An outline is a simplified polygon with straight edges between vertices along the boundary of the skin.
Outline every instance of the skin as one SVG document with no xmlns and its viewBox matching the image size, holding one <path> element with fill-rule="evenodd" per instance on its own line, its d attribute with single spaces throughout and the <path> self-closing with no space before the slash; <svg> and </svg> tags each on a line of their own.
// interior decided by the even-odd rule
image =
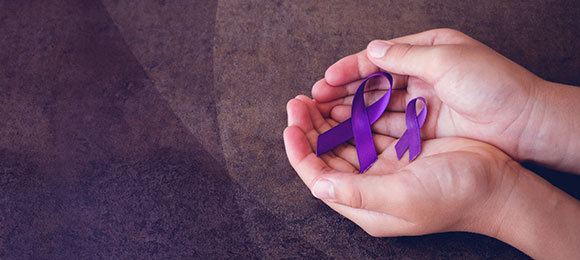
<svg viewBox="0 0 580 260">
<path fill-rule="evenodd" d="M 313 86 L 312 93 L 323 116 L 340 121 L 350 118 L 350 105 L 355 91 L 363 78 L 380 70 L 395 74 L 395 89 L 387 111 L 373 126 L 373 131 L 399 138 L 405 129 L 404 114 L 405 106 L 410 99 L 421 96 L 427 99 L 429 111 L 426 125 L 421 129 L 423 138 L 431 139 L 439 137 L 456 136 L 474 139 L 494 145 L 518 161 L 530 161 L 566 172 L 580 173 L 580 165 L 576 161 L 580 155 L 580 134 L 573 135 L 580 126 L 580 118 L 573 111 L 580 111 L 580 88 L 553 83 L 543 80 L 479 42 L 457 31 L 446 29 L 439 29 L 386 41 L 372 41 L 367 49 L 342 59 L 327 69 L 325 77 Z M 387 85 L 378 83 L 367 86 L 365 99 L 375 100 L 383 94 Z M 381 43 L 387 43 L 390 47 L 383 56 L 377 58 L 370 56 L 370 50 Z"/>
<path fill-rule="evenodd" d="M 325 78 L 313 85 L 314 100 L 302 95 L 287 102 L 288 125 L 283 134 L 288 158 L 292 166 L 314 195 L 336 211 L 350 219 L 373 236 L 394 236 L 415 235 L 451 231 L 468 231 L 495 237 L 538 259 L 570 259 L 580 256 L 580 221 L 580 203 L 533 173 L 521 167 L 513 158 L 535 158 L 532 153 L 538 148 L 527 148 L 524 139 L 561 130 L 545 129 L 548 125 L 537 118 L 547 111 L 538 97 L 549 99 L 554 96 L 538 95 L 542 80 L 478 42 L 458 32 L 449 30 L 435 30 L 392 40 L 385 56 L 378 58 L 369 57 L 367 50 L 342 59 L 327 70 Z M 365 174 L 360 174 L 355 146 L 348 142 L 317 158 L 314 152 L 318 136 L 349 117 L 352 97 L 361 79 L 381 69 L 395 73 L 395 89 L 388 111 L 373 127 L 378 160 Z M 404 130 L 404 109 L 406 102 L 416 96 L 426 97 L 430 112 L 426 124 L 422 129 L 422 153 L 412 162 L 408 162 L 408 152 L 399 162 L 394 151 L 395 143 Z M 369 84 L 365 98 L 369 103 L 384 94 L 379 80 Z M 554 161 L 546 160 L 545 164 L 575 171 L 574 165 L 565 160 Z M 431 47 L 442 44 L 443 51 Z M 565 118 L 569 111 L 558 111 Z M 564 107 L 576 106 L 572 100 Z M 569 96 L 577 92 L 567 89 Z M 534 131 L 528 133 L 528 127 L 534 127 Z M 436 55 L 431 61 L 428 55 Z M 542 120 L 552 120 L 544 116 Z"/>
</svg>

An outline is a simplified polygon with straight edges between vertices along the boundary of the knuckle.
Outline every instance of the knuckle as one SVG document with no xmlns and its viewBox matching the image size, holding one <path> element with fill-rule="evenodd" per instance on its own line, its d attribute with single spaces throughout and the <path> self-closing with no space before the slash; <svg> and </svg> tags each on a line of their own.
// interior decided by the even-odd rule
<svg viewBox="0 0 580 260">
<path fill-rule="evenodd" d="M 467 35 L 460 31 L 454 29 L 446 28 L 442 28 L 440 29 L 436 29 L 435 31 L 435 35 L 437 35 L 433 38 L 445 39 L 444 41 L 448 42 L 449 41 L 457 43 L 467 43 L 472 41 L 472 39 Z"/>
<path fill-rule="evenodd" d="M 362 193 L 359 189 L 353 189 L 351 192 L 350 197 L 350 201 L 349 206 L 353 208 L 364 208 L 364 201 Z"/>
<path fill-rule="evenodd" d="M 395 60 L 395 61 L 403 59 L 410 53 L 413 48 L 413 45 L 407 44 L 398 44 L 393 46 L 389 49 L 384 57 L 384 59 L 388 59 Z"/>
</svg>

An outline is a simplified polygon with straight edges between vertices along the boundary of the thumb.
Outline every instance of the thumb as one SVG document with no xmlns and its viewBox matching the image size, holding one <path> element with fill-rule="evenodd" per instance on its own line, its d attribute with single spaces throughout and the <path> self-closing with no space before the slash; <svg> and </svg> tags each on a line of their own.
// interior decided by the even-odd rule
<svg viewBox="0 0 580 260">
<path fill-rule="evenodd" d="M 410 175 L 403 172 L 384 175 L 354 174 L 339 173 L 333 174 L 325 174 L 320 176 L 313 181 L 312 190 L 313 195 L 318 198 L 326 201 L 335 203 L 354 208 L 387 213 L 391 212 L 400 213 L 406 211 L 406 206 L 413 195 L 409 191 L 409 182 L 413 181 L 407 179 Z"/>
<path fill-rule="evenodd" d="M 428 83 L 435 84 L 438 79 L 451 68 L 453 64 L 457 62 L 453 54 L 453 45 L 433 45 L 435 46 L 423 45 L 399 44 L 389 41 L 376 40 L 369 43 L 367 47 L 367 55 L 369 60 L 377 66 L 384 70 L 398 74 L 413 76 L 420 78 Z"/>
</svg>

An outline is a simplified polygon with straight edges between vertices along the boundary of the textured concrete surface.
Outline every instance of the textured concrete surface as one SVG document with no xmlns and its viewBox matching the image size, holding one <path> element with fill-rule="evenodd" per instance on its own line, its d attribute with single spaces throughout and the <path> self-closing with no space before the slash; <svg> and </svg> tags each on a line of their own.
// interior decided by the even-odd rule
<svg viewBox="0 0 580 260">
<path fill-rule="evenodd" d="M 309 94 L 311 85 L 323 75 L 325 68 L 340 58 L 364 48 L 371 39 L 386 39 L 438 27 L 450 27 L 464 31 L 546 79 L 580 86 L 579 23 L 580 6 L 576 1 L 515 3 L 499 1 L 396 1 L 377 3 L 302 1 L 71 1 L 0 1 L 0 186 L 0 259 L 166 259 L 287 258 L 480 259 L 527 259 L 523 253 L 499 241 L 475 234 L 451 233 L 416 237 L 374 238 L 312 197 L 286 161 L 281 135 L 286 124 L 285 103 L 298 94 Z M 580 178 L 532 165 L 525 165 L 579 199 Z"/>
</svg>

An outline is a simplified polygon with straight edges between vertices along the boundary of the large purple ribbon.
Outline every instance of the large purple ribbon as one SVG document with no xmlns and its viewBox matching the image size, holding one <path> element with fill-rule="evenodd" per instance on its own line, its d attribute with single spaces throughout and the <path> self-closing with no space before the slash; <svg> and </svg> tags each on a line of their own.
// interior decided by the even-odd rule
<svg viewBox="0 0 580 260">
<path fill-rule="evenodd" d="M 359 86 L 354 96 L 351 111 L 351 118 L 343 122 L 335 127 L 324 133 L 319 135 L 317 143 L 317 157 L 354 137 L 355 144 L 359 162 L 361 173 L 365 172 L 377 160 L 377 156 L 371 130 L 371 126 L 382 114 L 387 108 L 391 95 L 393 83 L 393 79 L 390 74 L 383 72 L 379 72 L 371 75 L 364 80 Z M 366 108 L 364 100 L 364 87 L 369 79 L 378 76 L 385 77 L 388 81 L 390 86 L 387 92 L 378 101 Z"/>
<path fill-rule="evenodd" d="M 399 160 L 401 159 L 407 149 L 409 150 L 409 162 L 415 159 L 421 151 L 421 144 L 420 129 L 423 125 L 425 121 L 427 113 L 427 108 L 426 101 L 422 97 L 418 97 L 413 99 L 408 103 L 406 108 L 405 117 L 407 129 L 403 134 L 400 139 L 395 146 L 396 153 Z M 416 113 L 416 101 L 419 100 L 425 104 L 418 115 Z"/>
</svg>

